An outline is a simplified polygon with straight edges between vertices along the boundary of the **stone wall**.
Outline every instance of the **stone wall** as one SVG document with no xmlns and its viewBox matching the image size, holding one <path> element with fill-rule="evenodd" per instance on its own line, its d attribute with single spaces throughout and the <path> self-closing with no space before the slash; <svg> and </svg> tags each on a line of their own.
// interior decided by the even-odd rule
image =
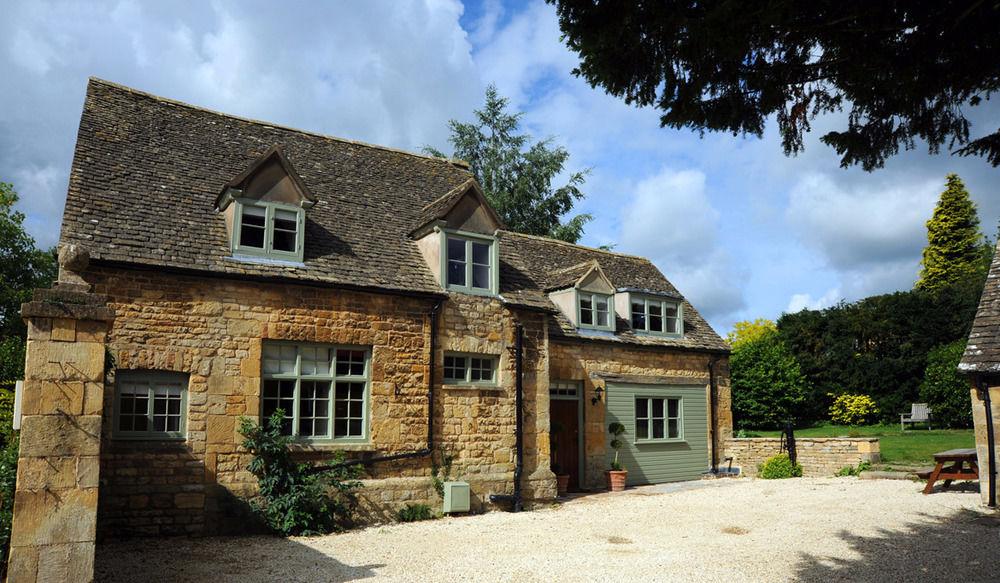
<svg viewBox="0 0 1000 583">
<path fill-rule="evenodd" d="M 592 404 L 590 399 L 597 387 L 604 388 L 604 382 L 598 378 L 600 374 L 645 377 L 674 377 L 689 378 L 692 384 L 705 384 L 707 400 L 709 396 L 709 377 L 708 366 L 711 355 L 691 351 L 655 349 L 622 345 L 616 346 L 603 343 L 570 343 L 553 341 L 550 345 L 550 358 L 549 377 L 553 380 L 582 382 L 584 405 L 584 475 L 580 477 L 583 487 L 594 489 L 605 488 L 604 472 L 607 468 L 606 452 L 608 437 L 606 430 L 604 403 Z M 731 396 L 727 358 L 720 358 L 717 364 L 718 406 L 717 428 L 709 427 L 710 436 L 717 440 L 719 460 L 723 458 L 723 441 L 732 434 Z M 706 457 L 705 468 L 709 468 L 711 462 Z"/>
<path fill-rule="evenodd" d="M 974 387 L 971 391 L 971 397 L 978 462 L 980 473 L 980 490 L 984 504 L 988 503 L 989 497 L 989 470 L 988 466 L 989 454 L 986 413 L 983 399 L 978 391 Z M 989 390 L 993 420 L 994 436 L 994 441 L 1000 441 L 1000 386 L 990 386 Z M 1000 468 L 1000 443 L 995 444 L 996 467 Z M 996 498 L 1000 500 L 1000 476 L 995 482 Z M 997 385 L 995 379 L 990 385 Z"/>
<path fill-rule="evenodd" d="M 862 462 L 878 463 L 881 457 L 878 438 L 796 438 L 797 462 L 803 466 L 803 476 L 816 477 L 832 476 L 839 470 L 847 466 L 856 466 Z M 761 463 L 780 452 L 781 438 L 735 438 L 726 440 L 726 455 L 733 457 L 733 468 L 739 467 L 743 476 L 756 477 Z"/>
<path fill-rule="evenodd" d="M 266 339 L 371 346 L 370 444 L 301 446 L 299 455 L 304 459 L 323 460 L 336 450 L 346 450 L 349 456 L 387 455 L 424 449 L 427 441 L 427 372 L 432 300 L 298 285 L 271 284 L 180 276 L 155 272 L 92 268 L 86 277 L 100 293 L 107 293 L 117 318 L 108 342 L 118 370 L 176 371 L 188 374 L 187 440 L 180 442 L 111 440 L 110 416 L 104 420 L 100 530 L 106 536 L 222 533 L 246 530 L 247 498 L 255 493 L 255 480 L 245 469 L 250 456 L 239 447 L 238 417 L 260 415 L 261 344 Z M 452 477 L 472 483 L 474 504 L 480 509 L 491 493 L 510 492 L 513 473 L 514 410 L 513 339 L 518 321 L 525 326 L 526 451 L 525 492 L 528 497 L 551 498 L 556 490 L 548 466 L 547 358 L 543 315 L 513 314 L 494 299 L 454 294 L 444 305 L 439 322 L 435 443 L 439 462 L 442 454 L 453 457 Z M 366 518 L 387 517 L 404 503 L 440 504 L 431 487 L 431 460 L 423 458 L 376 464 L 368 470 L 362 495 Z M 445 350 L 488 353 L 500 356 L 499 387 L 490 389 L 440 385 Z M 113 410 L 114 377 L 107 382 L 105 410 Z"/>
</svg>

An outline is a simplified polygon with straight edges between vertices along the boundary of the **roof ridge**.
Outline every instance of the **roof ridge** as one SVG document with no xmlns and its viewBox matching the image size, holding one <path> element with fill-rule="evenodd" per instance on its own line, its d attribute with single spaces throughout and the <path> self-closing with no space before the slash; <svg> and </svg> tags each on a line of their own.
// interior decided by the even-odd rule
<svg viewBox="0 0 1000 583">
<path fill-rule="evenodd" d="M 612 255 L 616 256 L 636 259 L 640 259 L 652 264 L 652 261 L 646 257 L 638 255 L 624 253 L 572 243 L 549 237 L 534 235 L 507 230 L 502 230 L 504 233 L 527 238 L 568 246 L 579 249 Z"/>
<path fill-rule="evenodd" d="M 420 154 L 412 151 L 345 138 L 252 118 L 240 116 L 166 97 L 94 76 L 90 76 L 87 81 L 125 91 L 151 99 L 158 102 L 190 109 L 261 126 L 269 127 L 327 139 L 343 143 L 417 157 L 425 160 L 441 162 L 454 166 L 471 174 L 468 163 L 462 160 L 445 158 L 424 154 Z"/>
<path fill-rule="evenodd" d="M 470 182 L 474 180 L 474 177 L 470 177 L 457 186 L 448 191 L 439 197 L 428 203 L 421 208 L 421 212 L 427 210 L 439 202 L 446 199 L 447 197 L 454 196 L 459 192 L 467 188 Z"/>
<path fill-rule="evenodd" d="M 582 267 L 587 266 L 595 266 L 599 267 L 599 264 L 596 259 L 590 259 L 569 266 L 560 268 L 553 271 L 553 274 L 565 272 Z"/>
</svg>

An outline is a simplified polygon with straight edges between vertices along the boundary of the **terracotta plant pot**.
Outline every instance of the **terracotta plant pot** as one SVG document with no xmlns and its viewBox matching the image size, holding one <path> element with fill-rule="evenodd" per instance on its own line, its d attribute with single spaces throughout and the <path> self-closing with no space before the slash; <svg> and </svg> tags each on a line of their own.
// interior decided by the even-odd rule
<svg viewBox="0 0 1000 583">
<path fill-rule="evenodd" d="M 624 470 L 617 471 L 609 470 L 605 472 L 608 488 L 611 492 L 619 492 L 625 490 L 625 485 L 628 472 Z"/>
<path fill-rule="evenodd" d="M 559 496 L 563 496 L 567 493 L 570 475 L 566 474 L 556 474 L 557 486 L 557 491 Z"/>
</svg>

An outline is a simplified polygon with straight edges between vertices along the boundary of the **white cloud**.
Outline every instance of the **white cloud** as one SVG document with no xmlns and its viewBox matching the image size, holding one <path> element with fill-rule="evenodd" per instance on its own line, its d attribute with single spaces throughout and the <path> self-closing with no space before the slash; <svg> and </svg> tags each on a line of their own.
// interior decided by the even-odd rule
<svg viewBox="0 0 1000 583">
<path fill-rule="evenodd" d="M 796 313 L 804 309 L 813 310 L 820 310 L 831 306 L 837 303 L 842 297 L 841 293 L 839 288 L 832 288 L 818 298 L 813 298 L 810 293 L 793 294 L 785 311 L 789 313 Z"/>
<path fill-rule="evenodd" d="M 700 171 L 691 169 L 678 171 L 665 169 L 637 183 L 631 202 L 621 211 L 620 250 L 649 257 L 707 318 L 718 319 L 729 315 L 745 306 L 741 287 L 747 276 L 735 267 L 728 251 L 718 246 L 718 211 L 713 207 L 706 190 L 706 176 Z"/>
</svg>

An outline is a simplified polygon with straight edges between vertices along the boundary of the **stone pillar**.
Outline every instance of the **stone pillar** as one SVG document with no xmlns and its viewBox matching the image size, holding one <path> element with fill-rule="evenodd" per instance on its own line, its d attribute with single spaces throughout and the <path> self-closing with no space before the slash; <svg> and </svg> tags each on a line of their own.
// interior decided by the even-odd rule
<svg viewBox="0 0 1000 583">
<path fill-rule="evenodd" d="M 977 379 L 973 376 L 973 387 L 971 391 L 971 397 L 977 455 L 980 474 L 980 490 L 983 503 L 988 504 L 989 484 L 989 448 L 986 413 L 984 403 L 983 394 L 975 387 Z M 1000 474 L 1000 387 L 996 378 L 988 378 L 994 433 L 996 465 Z M 997 491 L 997 500 L 1000 501 L 1000 476 L 998 476 L 996 485 Z"/>
<path fill-rule="evenodd" d="M 43 581 L 88 582 L 93 580 L 100 459 L 100 440 L 103 404 L 106 340 L 113 313 L 106 305 L 106 298 L 88 292 L 89 286 L 82 283 L 69 283 L 61 276 L 62 281 L 49 290 L 36 290 L 32 301 L 22 305 L 22 314 L 28 325 L 28 339 L 23 392 L 19 459 L 7 580 L 12 583 Z"/>
</svg>

